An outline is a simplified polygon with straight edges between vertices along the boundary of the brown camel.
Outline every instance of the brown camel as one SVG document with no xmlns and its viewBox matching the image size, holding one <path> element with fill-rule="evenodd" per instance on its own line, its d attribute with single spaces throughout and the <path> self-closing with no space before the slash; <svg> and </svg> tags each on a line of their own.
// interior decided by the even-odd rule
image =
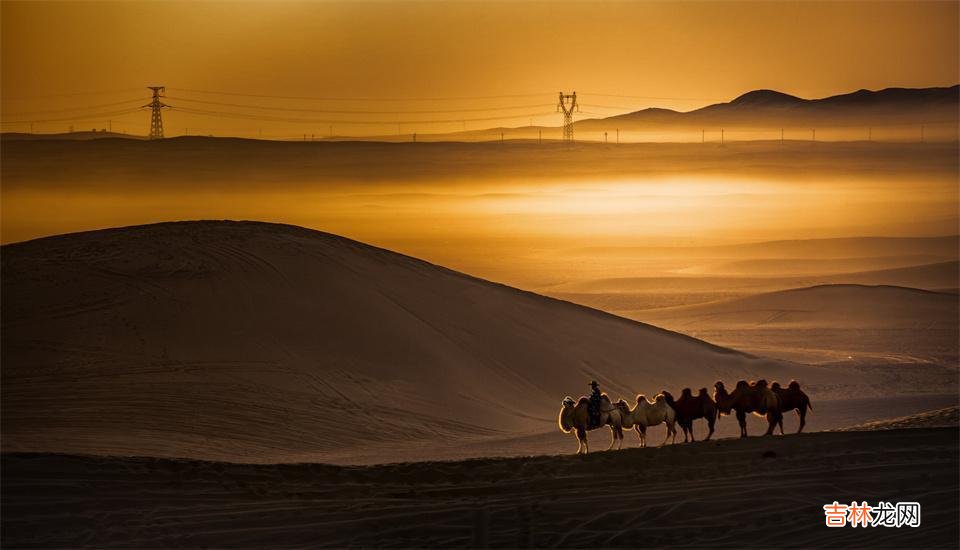
<svg viewBox="0 0 960 550">
<path fill-rule="evenodd" d="M 709 432 L 705 440 L 709 440 L 713 433 L 718 411 L 714 402 L 707 393 L 706 388 L 701 388 L 698 395 L 694 397 L 690 388 L 684 388 L 679 399 L 675 400 L 669 392 L 665 390 L 661 392 L 668 405 L 675 410 L 677 423 L 681 426 L 684 433 L 684 442 L 690 441 L 695 441 L 693 430 L 693 420 L 703 418 L 707 420 Z"/>
<path fill-rule="evenodd" d="M 767 382 L 761 379 L 754 383 L 749 383 L 744 380 L 739 381 L 733 393 L 727 393 L 723 383 L 719 381 L 714 385 L 716 389 L 714 397 L 720 414 L 728 414 L 734 409 L 740 428 L 740 438 L 747 438 L 746 419 L 746 414 L 751 413 L 766 417 L 769 426 L 765 435 L 772 435 L 775 427 L 782 418 L 779 396 L 767 387 Z"/>
<path fill-rule="evenodd" d="M 622 400 L 615 406 L 611 403 L 607 394 L 602 394 L 600 406 L 600 419 L 598 424 L 590 424 L 589 405 L 588 397 L 581 397 L 576 403 L 570 395 L 564 398 L 558 420 L 559 428 L 565 433 L 575 432 L 578 439 L 578 447 L 577 454 L 585 454 L 589 451 L 586 432 L 609 424 L 612 434 L 612 441 L 607 450 L 611 450 L 618 441 L 622 444 L 623 437 L 622 422 L 623 415 L 629 413 L 629 409 Z"/>
<path fill-rule="evenodd" d="M 799 417 L 799 428 L 797 433 L 801 433 L 805 425 L 805 417 L 808 409 L 812 410 L 812 406 L 809 397 L 801 390 L 800 385 L 795 379 L 788 384 L 787 389 L 782 388 L 778 382 L 771 383 L 771 390 L 780 397 L 780 402 L 781 417 L 778 423 L 782 435 L 784 432 L 782 418 L 783 414 L 792 410 L 796 410 Z"/>
</svg>

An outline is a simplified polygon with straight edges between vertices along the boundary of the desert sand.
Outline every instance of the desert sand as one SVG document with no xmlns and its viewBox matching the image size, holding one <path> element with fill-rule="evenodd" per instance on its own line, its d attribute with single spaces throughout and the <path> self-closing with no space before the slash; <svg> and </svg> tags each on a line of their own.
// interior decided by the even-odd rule
<svg viewBox="0 0 960 550">
<path fill-rule="evenodd" d="M 746 354 L 661 328 L 491 282 L 338 236 L 288 225 L 221 220 L 146 225 L 56 236 L 2 247 L 2 336 L 3 546 L 100 546 L 587 546 L 686 545 L 699 546 L 954 546 L 956 539 L 957 479 L 956 366 L 939 365 L 937 370 L 859 364 L 815 366 Z M 558 432 L 555 419 L 563 396 L 586 393 L 586 381 L 595 377 L 614 398 L 758 377 L 800 381 L 814 402 L 805 434 L 795 435 L 796 416 L 785 417 L 786 436 L 727 439 L 739 432 L 733 417 L 720 418 L 716 441 L 642 449 L 628 432 L 624 450 L 574 457 L 574 436 Z M 870 328 L 885 321 L 905 330 L 920 321 L 948 323 L 956 295 L 904 288 L 833 286 L 747 297 L 765 308 L 797 304 L 796 295 L 841 292 L 798 302 L 821 307 L 780 316 L 784 331 L 835 320 L 854 310 Z M 821 506 L 834 500 L 879 499 L 922 501 L 925 526 L 915 530 L 825 530 Z M 725 326 L 758 322 L 741 304 L 729 310 Z M 606 448 L 611 434 L 605 428 L 589 433 L 593 450 Z M 749 433 L 761 434 L 762 420 L 750 416 Z M 663 426 L 650 429 L 651 444 L 662 441 Z M 826 433 L 851 426 L 880 432 Z M 857 300 L 857 292 L 879 292 L 880 299 Z M 887 429 L 931 425 L 954 426 L 940 429 Z M 700 420 L 694 430 L 703 439 L 706 428 Z M 902 305 L 904 294 L 922 306 Z"/>
<path fill-rule="evenodd" d="M 2 540 L 5 547 L 121 546 L 258 547 L 268 546 L 381 547 L 646 547 L 650 546 L 729 547 L 818 547 L 955 548 L 958 525 L 958 429 L 947 428 L 821 433 L 711 442 L 565 457 L 528 457 L 457 462 L 426 462 L 367 467 L 343 467 L 315 464 L 253 465 L 150 458 L 117 458 L 52 454 L 3 454 L 4 483 Z M 923 519 L 920 528 L 825 528 L 822 506 L 828 502 L 920 501 Z"/>
<path fill-rule="evenodd" d="M 958 298 L 956 293 L 930 291 L 903 287 L 836 284 L 758 294 L 695 305 L 626 312 L 627 316 L 753 353 L 810 363 L 888 364 L 920 368 L 955 367 L 958 363 Z"/>
<path fill-rule="evenodd" d="M 960 424 L 960 407 L 954 406 L 911 415 L 866 423 L 841 429 L 841 431 L 887 430 L 909 428 L 957 428 Z"/>
<path fill-rule="evenodd" d="M 484 281 L 415 259 L 328 234 L 289 226 L 225 221 L 170 223 L 66 235 L 3 247 L 3 447 L 8 451 L 126 454 L 257 462 L 328 461 L 383 442 L 427 443 L 510 437 L 553 430 L 563 396 L 587 393 L 587 382 L 595 377 L 612 396 L 654 395 L 660 389 L 710 386 L 716 379 L 799 379 L 821 400 L 857 386 L 857 374 L 758 358 L 602 312 Z"/>
</svg>

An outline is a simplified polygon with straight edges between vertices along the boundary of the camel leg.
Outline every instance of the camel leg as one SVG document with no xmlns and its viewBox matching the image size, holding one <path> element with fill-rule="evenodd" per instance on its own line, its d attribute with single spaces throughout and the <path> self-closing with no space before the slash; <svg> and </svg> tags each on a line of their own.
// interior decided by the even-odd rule
<svg viewBox="0 0 960 550">
<path fill-rule="evenodd" d="M 576 432 L 579 444 L 577 454 L 586 454 L 588 451 L 586 431 L 582 429 L 578 428 Z"/>
<path fill-rule="evenodd" d="M 621 426 L 619 429 L 618 427 L 618 450 L 621 450 L 622 448 L 624 437 L 623 430 Z"/>
<path fill-rule="evenodd" d="M 782 412 L 778 409 L 771 412 L 773 416 L 773 421 L 769 428 L 769 435 L 774 435 L 775 428 L 779 424 L 781 427 L 781 434 L 783 434 L 782 424 L 783 418 Z"/>
<path fill-rule="evenodd" d="M 646 448 L 646 426 L 642 425 L 643 424 L 638 424 L 637 428 L 640 435 L 641 444 L 641 448 Z"/>
<path fill-rule="evenodd" d="M 805 425 L 806 407 L 802 405 L 802 408 L 798 409 L 799 421 L 799 428 L 797 433 L 801 433 Z"/>
<path fill-rule="evenodd" d="M 666 444 L 667 438 L 670 438 L 672 434 L 672 440 L 671 444 L 676 444 L 676 437 L 677 433 L 676 428 L 676 422 L 668 422 L 667 425 L 667 436 L 664 441 L 662 445 Z"/>
<path fill-rule="evenodd" d="M 748 437 L 747 433 L 746 422 L 746 414 L 742 411 L 737 411 L 736 415 L 740 428 L 740 437 L 744 438 Z"/>
<path fill-rule="evenodd" d="M 766 416 L 768 423 L 768 429 L 765 434 L 765 436 L 772 436 L 775 429 L 777 425 L 777 420 L 775 412 L 768 412 Z"/>
<path fill-rule="evenodd" d="M 715 431 L 715 424 L 716 420 L 715 418 L 709 419 L 710 418 L 707 419 L 708 425 L 708 434 L 704 441 L 709 441 Z"/>
</svg>

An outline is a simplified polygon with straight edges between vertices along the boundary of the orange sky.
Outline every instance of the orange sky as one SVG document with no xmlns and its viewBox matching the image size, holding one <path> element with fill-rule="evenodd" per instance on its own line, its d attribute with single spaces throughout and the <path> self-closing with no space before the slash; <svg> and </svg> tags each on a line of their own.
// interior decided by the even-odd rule
<svg viewBox="0 0 960 550">
<path fill-rule="evenodd" d="M 190 132 L 277 136 L 330 132 L 327 120 L 375 121 L 468 119 L 468 123 L 420 124 L 420 131 L 450 131 L 499 125 L 558 124 L 553 105 L 558 90 L 577 90 L 592 112 L 615 114 L 618 107 L 640 108 L 653 105 L 688 110 L 758 88 L 772 88 L 805 97 L 819 97 L 863 88 L 943 86 L 958 83 L 958 3 L 833 2 L 695 3 L 444 3 L 210 2 L 26 3 L 2 2 L 2 108 L 4 121 L 57 119 L 93 114 L 104 120 L 37 122 L 36 131 L 64 131 L 71 123 L 80 128 L 105 127 L 109 118 L 117 130 L 146 133 L 147 113 L 111 114 L 136 107 L 148 84 L 171 86 L 169 103 L 179 108 L 165 114 L 168 136 Z M 521 95 L 514 98 L 428 101 L 311 101 L 198 94 L 183 89 L 271 95 L 361 98 L 414 98 Z M 384 124 L 337 124 L 334 133 L 356 135 L 398 132 L 396 123 Z M 251 120 L 185 113 L 184 109 L 253 114 Z M 366 115 L 318 113 L 318 109 L 349 111 L 383 111 Z M 471 112 L 392 114 L 396 111 L 464 110 Z M 41 96 L 102 90 L 113 93 L 54 97 Z M 310 123 L 264 120 L 264 116 L 289 119 L 308 118 Z M 508 114 L 523 115 L 513 119 L 473 121 Z M 607 97 L 598 94 L 645 96 L 652 99 Z M 4 124 L 4 130 L 25 130 L 27 125 Z M 244 105 L 269 106 L 275 110 L 255 110 Z M 128 100 L 125 105 L 89 108 Z"/>
</svg>

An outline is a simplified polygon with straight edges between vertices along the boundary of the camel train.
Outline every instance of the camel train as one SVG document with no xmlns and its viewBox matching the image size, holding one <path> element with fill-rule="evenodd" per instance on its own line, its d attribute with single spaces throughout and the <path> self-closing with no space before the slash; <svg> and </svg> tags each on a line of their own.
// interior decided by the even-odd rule
<svg viewBox="0 0 960 550">
<path fill-rule="evenodd" d="M 747 437 L 746 416 L 750 413 L 765 418 L 768 423 L 767 435 L 772 435 L 777 426 L 783 436 L 783 414 L 796 409 L 799 419 L 798 434 L 804 429 L 807 411 L 813 409 L 810 400 L 797 381 L 791 381 L 784 389 L 777 381 L 768 386 L 766 380 L 761 379 L 754 382 L 739 381 L 732 392 L 728 392 L 722 381 L 715 382 L 713 396 L 708 395 L 706 388 L 701 388 L 695 397 L 690 388 L 684 388 L 676 401 L 670 392 L 663 390 L 650 401 L 643 395 L 636 396 L 636 405 L 632 408 L 622 399 L 612 403 L 607 393 L 599 393 L 595 381 L 593 398 L 583 397 L 575 401 L 570 395 L 563 399 L 558 421 L 562 433 L 574 432 L 578 441 L 577 455 L 589 452 L 587 432 L 609 425 L 612 435 L 611 445 L 606 449 L 622 448 L 624 430 L 636 429 L 642 447 L 646 447 L 646 428 L 662 424 L 666 424 L 667 434 L 661 445 L 677 442 L 676 424 L 682 428 L 685 442 L 694 442 L 693 420 L 705 419 L 708 427 L 707 441 L 713 435 L 716 421 L 723 415 L 734 413 L 739 423 L 741 439 Z"/>
</svg>

